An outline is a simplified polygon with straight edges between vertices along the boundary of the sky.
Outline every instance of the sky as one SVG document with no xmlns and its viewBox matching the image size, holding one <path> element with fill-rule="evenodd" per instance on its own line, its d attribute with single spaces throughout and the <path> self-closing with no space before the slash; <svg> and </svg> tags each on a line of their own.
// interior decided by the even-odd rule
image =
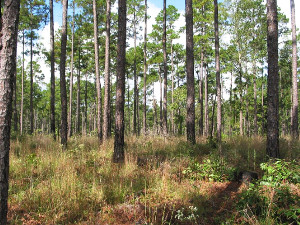
<svg viewBox="0 0 300 225">
<path fill-rule="evenodd" d="M 148 0 L 148 14 L 152 17 L 148 21 L 148 33 L 152 33 L 152 25 L 155 24 L 155 18 L 162 8 L 163 6 L 163 0 Z M 185 0 L 167 0 L 167 5 L 173 5 L 179 10 L 180 16 L 179 20 L 175 24 L 177 29 L 185 25 L 184 11 L 185 9 Z M 48 23 L 43 29 L 39 31 L 40 41 L 48 51 L 50 48 L 50 39 L 49 41 L 50 33 L 49 35 L 50 28 Z M 55 22 L 54 26 L 56 31 L 57 31 L 62 22 L 62 10 L 61 3 L 57 3 L 54 1 L 54 17 Z M 290 1 L 284 0 L 278 0 L 277 2 L 279 7 L 280 7 L 282 12 L 290 19 Z M 41 69 L 45 76 L 45 81 L 47 84 L 50 80 L 50 66 L 46 65 L 43 58 L 40 62 Z M 300 2 L 296 0 L 295 2 L 296 20 L 296 25 L 300 28 Z M 185 47 L 185 34 L 181 34 L 180 38 L 174 41 L 176 43 L 182 43 Z M 158 83 L 155 87 L 155 93 L 160 93 Z M 117 5 L 116 3 L 112 11 L 117 12 Z M 21 46 L 19 44 L 18 49 L 19 55 L 21 52 Z M 128 41 L 132 47 L 133 41 L 132 39 Z M 71 15 L 72 11 L 69 7 L 68 13 Z M 56 77 L 60 76 L 56 70 Z M 290 28 L 290 21 L 287 26 Z M 144 24 L 141 25 L 144 26 Z"/>
</svg>

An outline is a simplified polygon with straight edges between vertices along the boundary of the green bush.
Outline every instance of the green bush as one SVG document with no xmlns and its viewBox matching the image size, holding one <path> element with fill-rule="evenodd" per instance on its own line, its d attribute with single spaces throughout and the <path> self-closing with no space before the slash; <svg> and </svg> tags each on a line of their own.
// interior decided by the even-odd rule
<svg viewBox="0 0 300 225">
<path fill-rule="evenodd" d="M 215 157 L 211 156 L 212 157 L 203 160 L 203 164 L 196 161 L 192 162 L 189 167 L 186 168 L 183 172 L 187 177 L 193 180 L 204 180 L 215 181 L 234 180 L 236 172 L 236 169 L 235 169 L 231 167 L 224 161 Z"/>
<path fill-rule="evenodd" d="M 300 181 L 300 169 L 299 164 L 297 164 L 295 160 L 289 162 L 282 159 L 274 159 L 276 160 L 271 160 L 265 163 L 261 163 L 260 166 L 261 168 L 264 172 L 261 183 L 265 185 L 277 186 L 282 182 L 299 183 Z"/>
</svg>

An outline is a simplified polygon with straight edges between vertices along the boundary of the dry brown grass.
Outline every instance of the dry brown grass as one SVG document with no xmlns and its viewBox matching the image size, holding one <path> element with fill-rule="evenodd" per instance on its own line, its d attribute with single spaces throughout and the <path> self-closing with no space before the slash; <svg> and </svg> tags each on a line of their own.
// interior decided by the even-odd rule
<svg viewBox="0 0 300 225">
<path fill-rule="evenodd" d="M 125 164 L 121 166 L 111 163 L 113 148 L 113 139 L 99 146 L 96 137 L 74 137 L 69 141 L 67 150 L 63 150 L 58 142 L 52 141 L 51 137 L 45 136 L 26 137 L 21 141 L 13 141 L 11 147 L 11 158 L 9 203 L 10 207 L 9 218 L 12 224 L 155 224 L 216 224 L 231 218 L 235 211 L 235 203 L 239 194 L 245 187 L 236 182 L 209 182 L 190 179 L 182 172 L 195 161 L 201 162 L 216 152 L 207 141 L 203 139 L 193 146 L 187 143 L 183 137 L 179 138 L 171 137 L 167 138 L 157 137 L 126 137 L 126 147 Z M 232 166 L 244 168 L 257 169 L 260 162 L 264 160 L 264 155 L 265 142 L 263 138 L 258 137 L 254 139 L 246 138 L 236 138 L 228 139 L 224 145 L 224 157 Z M 299 146 L 299 142 L 291 144 L 291 146 Z M 197 207 L 194 212 L 190 207 Z M 294 153 L 284 153 L 290 155 Z M 299 190 L 296 185 L 295 189 Z"/>
</svg>

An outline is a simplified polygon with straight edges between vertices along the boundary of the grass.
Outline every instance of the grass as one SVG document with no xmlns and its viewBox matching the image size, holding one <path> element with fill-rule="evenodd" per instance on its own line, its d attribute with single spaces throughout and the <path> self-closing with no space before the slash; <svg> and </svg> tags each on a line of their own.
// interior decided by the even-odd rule
<svg viewBox="0 0 300 225">
<path fill-rule="evenodd" d="M 265 139 L 260 137 L 252 138 L 241 137 L 227 138 L 223 146 L 223 153 L 221 161 L 213 143 L 202 139 L 197 141 L 196 145 L 187 144 L 183 137 L 174 137 L 165 139 L 160 137 L 145 137 L 126 137 L 126 147 L 125 164 L 121 166 L 111 163 L 113 148 L 113 139 L 99 147 L 95 137 L 72 137 L 68 144 L 67 150 L 63 150 L 58 142 L 54 142 L 50 136 L 26 136 L 13 141 L 11 145 L 10 166 L 9 219 L 11 224 L 221 224 L 226 222 L 230 224 L 254 224 L 264 221 L 276 221 L 276 214 L 268 213 L 263 217 L 254 215 L 250 210 L 243 211 L 250 199 L 246 201 L 248 187 L 230 179 L 227 173 L 238 170 L 247 170 L 256 171 L 261 178 L 264 172 L 259 167 L 260 163 L 265 161 Z M 284 138 L 281 142 L 281 155 L 288 160 L 299 158 L 300 142 L 294 141 Z M 292 184 L 292 198 L 299 197 L 299 184 Z M 264 191 L 257 188 L 251 193 Z M 271 195 L 267 199 L 275 199 Z M 246 212 L 248 217 L 240 212 Z M 195 165 L 201 165 L 195 169 Z"/>
</svg>

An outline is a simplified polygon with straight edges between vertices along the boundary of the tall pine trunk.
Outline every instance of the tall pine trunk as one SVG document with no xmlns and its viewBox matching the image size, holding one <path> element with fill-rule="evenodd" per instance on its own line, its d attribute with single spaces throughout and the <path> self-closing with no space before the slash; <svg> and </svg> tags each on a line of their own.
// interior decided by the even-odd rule
<svg viewBox="0 0 300 225">
<path fill-rule="evenodd" d="M 61 102 L 61 143 L 66 149 L 67 141 L 68 128 L 67 121 L 67 103 L 66 82 L 65 75 L 66 55 L 67 34 L 67 16 L 68 4 L 68 0 L 63 0 L 62 4 L 63 4 L 62 32 L 61 37 L 61 46 L 60 67 L 60 82 Z"/>
<path fill-rule="evenodd" d="M 174 102 L 174 60 L 173 51 L 173 47 L 172 38 L 171 41 L 171 83 L 172 81 L 171 88 L 171 103 L 173 106 Z M 174 114 L 174 110 L 172 107 L 171 112 L 171 131 L 174 136 L 175 133 L 175 129 Z"/>
<path fill-rule="evenodd" d="M 109 127 L 110 121 L 110 112 L 111 114 L 110 105 L 110 24 L 111 6 L 111 2 L 110 0 L 106 0 L 106 31 L 105 52 L 105 73 L 104 102 L 103 124 L 103 137 L 104 141 L 108 139 L 110 136 L 110 131 Z"/>
<path fill-rule="evenodd" d="M 80 132 L 80 103 L 81 105 L 80 93 L 81 87 L 80 89 L 81 71 L 81 48 L 79 45 L 78 61 L 78 65 L 77 80 L 77 88 L 76 105 L 76 131 L 78 135 Z"/>
<path fill-rule="evenodd" d="M 29 133 L 32 134 L 33 134 L 34 128 L 34 119 L 33 102 L 33 32 L 31 29 L 30 36 L 30 129 Z"/>
<path fill-rule="evenodd" d="M 146 135 L 147 125 L 146 120 L 147 122 L 146 113 L 147 107 L 146 109 L 147 104 L 146 99 L 147 101 L 146 90 L 147 72 L 147 0 L 145 0 L 145 14 L 144 18 L 145 22 L 144 37 L 144 97 L 144 101 L 143 118 L 143 134 Z"/>
<path fill-rule="evenodd" d="M 124 109 L 125 97 L 124 99 L 125 91 L 125 65 L 126 57 L 125 53 L 126 49 L 126 0 L 118 0 L 118 30 L 117 53 L 117 73 L 116 96 L 116 101 L 115 124 L 115 136 L 114 145 L 113 162 L 119 163 L 123 163 L 125 159 L 124 148 Z"/>
<path fill-rule="evenodd" d="M 99 55 L 98 36 L 98 20 L 97 9 L 96 0 L 93 0 L 93 6 L 94 26 L 94 40 L 95 60 L 95 71 L 96 79 L 97 99 L 97 126 L 98 136 L 98 140 L 101 144 L 103 136 L 102 131 L 101 116 L 102 118 L 102 101 L 101 86 L 99 68 Z"/>
<path fill-rule="evenodd" d="M 71 71 L 70 78 L 69 97 L 69 106 L 68 123 L 68 137 L 71 137 L 72 135 L 72 108 L 73 90 L 73 73 L 74 55 L 74 29 L 75 23 L 74 25 L 75 15 L 75 4 L 74 0 L 72 2 L 73 7 L 72 22 L 72 29 L 71 46 L 71 63 L 70 67 Z"/>
<path fill-rule="evenodd" d="M 203 136 L 203 69 L 204 71 L 203 67 L 204 61 L 203 63 L 204 58 L 203 47 L 201 50 L 201 55 L 200 72 L 199 83 L 199 96 L 200 110 L 199 127 L 199 135 L 202 136 Z"/>
<path fill-rule="evenodd" d="M 222 119 L 222 115 L 221 106 L 222 102 L 221 101 L 221 86 L 220 69 L 220 65 L 219 46 L 219 38 L 218 19 L 218 1 L 216 0 L 214 0 L 214 18 L 215 38 L 215 54 L 216 72 L 216 76 L 217 96 L 217 139 L 220 145 L 221 141 L 221 137 Z"/>
<path fill-rule="evenodd" d="M 188 141 L 194 144 L 196 142 L 195 139 L 195 106 L 194 73 L 194 54 L 193 50 L 194 46 L 193 37 L 193 13 L 192 0 L 186 0 L 185 4 L 186 16 L 186 61 L 187 83 L 187 115 L 186 119 L 187 135 L 187 141 Z"/>
<path fill-rule="evenodd" d="M 55 128 L 55 70 L 54 63 L 55 65 L 54 50 L 54 26 L 53 7 L 53 0 L 51 0 L 49 1 L 50 7 L 50 47 L 51 67 L 51 75 L 50 82 L 51 87 L 50 106 L 50 132 L 52 133 L 54 140 L 56 139 Z M 23 94 L 23 89 L 22 92 Z"/>
<path fill-rule="evenodd" d="M 164 136 L 166 136 L 168 132 L 167 125 L 167 73 L 168 75 L 167 66 L 167 59 L 166 40 L 166 0 L 164 0 L 163 3 L 163 43 L 163 52 L 164 70 L 164 79 L 163 97 L 163 118 L 162 122 L 163 132 Z"/>
<path fill-rule="evenodd" d="M 292 94 L 293 98 L 292 103 L 292 125 L 291 127 L 292 131 L 292 135 L 294 138 L 298 138 L 299 134 L 298 127 L 298 94 L 297 73 L 297 45 L 296 30 L 295 11 L 295 7 L 294 0 L 290 0 L 291 12 L 291 17 L 292 37 Z"/>
<path fill-rule="evenodd" d="M 268 61 L 268 86 L 267 93 L 268 97 L 267 126 L 267 156 L 274 158 L 279 158 L 279 116 L 278 109 L 279 101 L 278 90 L 279 86 L 278 77 L 278 29 L 277 6 L 277 0 L 267 0 L 267 28 L 268 26 L 267 35 L 267 39 Z"/>
<path fill-rule="evenodd" d="M 257 136 L 258 134 L 257 115 L 257 90 L 256 77 L 257 69 L 255 61 L 253 61 L 253 80 L 254 96 L 254 135 Z"/>
<path fill-rule="evenodd" d="M 209 132 L 209 122 L 208 105 L 208 71 L 206 69 L 206 64 L 205 62 L 204 67 L 206 72 L 205 75 L 204 88 L 205 102 L 204 115 L 205 125 L 204 129 L 205 127 L 205 132 L 204 132 L 206 137 L 208 136 Z"/>
<path fill-rule="evenodd" d="M 0 43 L 1 46 L 0 51 L 0 156 L 1 154 L 0 161 L 0 224 L 7 225 L 8 199 L 9 177 L 9 161 L 10 139 L 11 122 L 12 112 L 12 107 L 13 85 L 15 77 L 16 69 L 17 40 L 20 2 L 19 0 L 12 1 L 4 1 L 3 16 L 1 16 L 0 25 L 0 34 L 1 32 Z"/>
</svg>

